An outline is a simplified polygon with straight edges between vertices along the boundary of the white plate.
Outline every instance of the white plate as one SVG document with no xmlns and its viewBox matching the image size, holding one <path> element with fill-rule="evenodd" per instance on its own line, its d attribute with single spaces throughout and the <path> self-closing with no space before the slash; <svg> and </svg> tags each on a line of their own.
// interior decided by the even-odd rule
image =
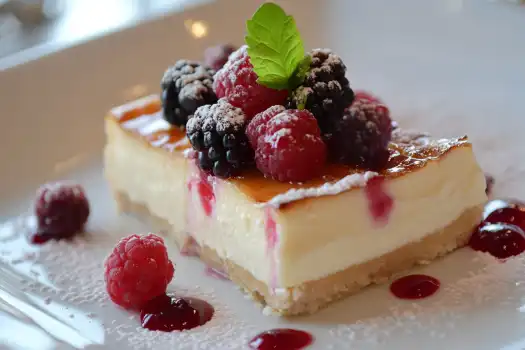
<svg viewBox="0 0 525 350">
<path fill-rule="evenodd" d="M 208 5 L 148 23 L 77 46 L 0 73 L 0 165 L 0 217 L 5 221 L 0 230 L 0 349 L 67 349 L 71 348 L 136 349 L 240 349 L 259 331 L 285 326 L 308 330 L 317 337 L 312 349 L 525 349 L 525 270 L 522 257 L 501 264 L 465 249 L 420 270 L 440 278 L 444 287 L 434 297 L 415 303 L 394 299 L 385 286 L 371 288 L 312 316 L 288 320 L 265 316 L 230 283 L 207 276 L 200 262 L 171 253 L 178 269 L 170 291 L 205 298 L 217 308 L 215 319 L 204 326 L 185 333 L 159 333 L 142 330 L 135 315 L 116 308 L 105 295 L 101 267 L 103 258 L 120 236 L 149 229 L 131 218 L 117 216 L 101 174 L 100 152 L 104 141 L 101 118 L 110 107 L 142 94 L 157 91 L 161 74 L 169 64 L 182 57 L 200 59 L 206 46 L 227 41 L 242 43 L 244 22 L 258 5 L 253 1 L 231 1 Z M 508 3 L 467 0 L 419 1 L 284 0 L 284 7 L 295 15 L 308 47 L 330 47 L 342 55 L 348 66 L 352 86 L 373 90 L 388 102 L 401 124 L 432 131 L 436 135 L 470 134 L 482 166 L 497 178 L 496 196 L 525 198 L 525 150 L 523 146 L 525 86 L 525 8 Z M 36 247 L 27 244 L 17 217 L 26 212 L 36 186 L 50 179 L 78 179 L 87 189 L 93 210 L 88 237 Z M 208 35 L 200 39 L 190 36 L 186 20 L 201 21 L 208 26 Z"/>
</svg>

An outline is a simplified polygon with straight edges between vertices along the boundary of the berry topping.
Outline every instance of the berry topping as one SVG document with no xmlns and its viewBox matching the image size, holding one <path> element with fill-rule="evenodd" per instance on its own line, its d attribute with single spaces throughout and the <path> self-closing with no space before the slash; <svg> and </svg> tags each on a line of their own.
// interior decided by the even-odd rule
<svg viewBox="0 0 525 350">
<path fill-rule="evenodd" d="M 264 111 L 256 115 L 250 122 L 246 130 L 246 133 L 251 145 L 252 145 L 253 149 L 256 149 L 259 137 L 266 133 L 266 126 L 267 122 L 278 114 L 286 110 L 284 106 L 277 105 L 271 107 Z"/>
<path fill-rule="evenodd" d="M 264 86 L 257 83 L 258 76 L 255 72 L 248 55 L 246 46 L 243 46 L 229 56 L 228 61 L 221 70 L 219 70 L 215 76 L 214 87 L 216 93 L 219 98 L 225 97 L 233 106 L 241 108 L 250 120 L 256 114 L 265 110 L 269 107 L 275 105 L 283 104 L 288 94 L 287 90 L 275 90 Z"/>
<path fill-rule="evenodd" d="M 280 181 L 291 181 L 298 182 L 307 180 L 317 175 L 322 168 L 326 160 L 326 147 L 321 138 L 320 131 L 315 118 L 311 113 L 305 110 L 285 110 L 278 113 L 276 107 L 270 107 L 271 111 L 261 113 L 251 121 L 254 125 L 249 128 L 250 139 L 257 142 L 255 157 L 257 168 L 266 175 Z M 264 134 L 257 133 L 264 130 Z"/>
<path fill-rule="evenodd" d="M 152 299 L 165 293 L 167 286 L 173 277 L 174 267 L 168 256 L 166 247 L 162 238 L 151 233 L 143 236 L 131 235 L 120 240 L 104 263 L 104 277 L 108 294 L 113 302 L 127 309 L 139 309 Z"/>
<path fill-rule="evenodd" d="M 213 69 L 217 71 L 222 68 L 227 61 L 229 56 L 236 50 L 234 46 L 230 45 L 226 45 L 222 44 L 224 45 L 219 45 L 207 48 L 205 51 L 204 56 L 205 64 Z"/>
<path fill-rule="evenodd" d="M 165 72 L 161 82 L 162 94 L 161 98 L 162 102 L 164 117 L 170 124 L 177 126 L 185 126 L 187 120 L 195 111 L 198 107 L 216 102 L 217 98 L 213 90 L 213 79 L 214 71 L 195 62 L 184 60 L 179 60 Z"/>
<path fill-rule="evenodd" d="M 340 118 L 345 108 L 351 104 L 354 98 L 354 94 L 345 75 L 346 71 L 346 67 L 340 57 L 327 50 L 317 49 L 310 53 L 311 58 L 310 69 L 301 85 L 294 90 L 286 105 L 288 109 L 305 108 L 312 112 L 317 119 L 323 134 L 331 133 L 330 119 L 336 118 Z"/>
<path fill-rule="evenodd" d="M 392 123 L 388 108 L 381 104 L 365 99 L 357 99 L 349 108 L 345 109 L 343 118 L 332 120 L 332 134 L 326 137 L 327 144 L 329 148 L 330 155 L 336 162 L 363 167 L 374 170 L 381 170 L 386 164 L 389 157 L 388 145 L 391 139 L 392 129 Z"/>
<path fill-rule="evenodd" d="M 38 190 L 35 205 L 35 214 L 37 218 L 38 228 L 38 235 L 54 239 L 67 238 L 72 236 L 77 233 L 82 231 L 90 213 L 90 207 L 83 188 L 77 184 L 72 184 L 64 182 L 57 182 L 44 185 Z"/>
<path fill-rule="evenodd" d="M 187 136 L 194 149 L 198 152 L 198 162 L 201 169 L 212 173 L 216 176 L 226 178 L 236 175 L 245 166 L 253 163 L 253 151 L 250 146 L 245 133 L 247 118 L 241 109 L 234 106 L 224 99 L 220 99 L 216 104 L 203 106 L 197 109 L 193 117 L 188 121 L 186 130 Z"/>
</svg>

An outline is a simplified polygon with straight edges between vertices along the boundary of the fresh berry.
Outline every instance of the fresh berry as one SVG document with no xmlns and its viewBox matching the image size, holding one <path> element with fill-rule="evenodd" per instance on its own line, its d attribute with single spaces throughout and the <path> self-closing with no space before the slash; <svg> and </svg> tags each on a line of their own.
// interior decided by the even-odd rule
<svg viewBox="0 0 525 350">
<path fill-rule="evenodd" d="M 256 149 L 259 137 L 265 134 L 266 130 L 266 126 L 267 122 L 281 112 L 286 111 L 284 106 L 277 105 L 271 107 L 264 111 L 256 115 L 250 122 L 247 127 L 246 132 L 248 138 L 253 149 Z"/>
<path fill-rule="evenodd" d="M 161 82 L 162 94 L 161 98 L 162 102 L 164 117 L 171 125 L 184 127 L 188 119 L 195 111 L 200 106 L 216 102 L 217 98 L 213 90 L 213 76 L 216 72 L 211 69 L 201 65 L 199 63 L 185 60 L 179 60 L 165 72 Z"/>
<path fill-rule="evenodd" d="M 67 238 L 82 231 L 88 218 L 90 211 L 90 207 L 83 188 L 77 184 L 72 184 L 64 182 L 57 182 L 44 185 L 38 190 L 35 205 L 35 213 L 38 225 L 38 234 L 42 236 L 55 239 Z"/>
<path fill-rule="evenodd" d="M 167 286 L 174 276 L 174 267 L 168 256 L 167 250 L 162 238 L 151 233 L 142 236 L 131 235 L 120 240 L 104 263 L 104 275 L 107 291 L 112 301 L 125 308 L 138 310 L 150 300 L 165 293 Z"/>
<path fill-rule="evenodd" d="M 257 74 L 255 73 L 247 52 L 247 46 L 243 46 L 229 56 L 228 61 L 220 71 L 215 75 L 214 88 L 218 98 L 225 97 L 233 106 L 241 108 L 249 119 L 273 105 L 279 105 L 283 104 L 288 94 L 287 90 L 277 90 L 271 89 L 257 83 Z"/>
<path fill-rule="evenodd" d="M 285 110 L 275 114 L 275 109 L 267 113 L 262 113 L 250 122 L 255 124 L 250 128 L 252 140 L 258 139 L 255 157 L 257 167 L 265 175 L 281 181 L 300 182 L 310 179 L 318 174 L 326 161 L 326 147 L 321 138 L 320 130 L 314 116 L 307 110 Z M 265 134 L 257 136 L 253 130 L 257 130 L 259 125 L 263 125 L 264 119 L 268 119 L 261 130 Z"/>
<path fill-rule="evenodd" d="M 198 152 L 198 163 L 202 170 L 212 173 L 216 176 L 226 178 L 237 175 L 243 167 L 253 163 L 253 151 L 249 144 L 248 140 L 245 133 L 245 129 L 247 122 L 247 117 L 240 108 L 235 107 L 224 99 L 220 99 L 216 104 L 203 106 L 197 109 L 193 117 L 188 121 L 186 130 L 187 136 L 194 149 Z"/>
<path fill-rule="evenodd" d="M 228 60 L 229 56 L 237 49 L 233 46 L 228 44 L 224 45 L 219 45 L 207 48 L 204 53 L 205 63 L 208 66 L 217 71 L 221 69 Z"/>
<path fill-rule="evenodd" d="M 382 103 L 383 103 L 381 99 L 369 92 L 360 90 L 356 90 L 355 93 L 355 100 L 367 100 L 371 102 Z"/>
<path fill-rule="evenodd" d="M 344 116 L 340 119 L 333 119 L 333 130 L 331 135 L 326 138 L 330 154 L 335 162 L 363 167 L 368 169 L 379 170 L 385 166 L 389 157 L 388 145 L 391 139 L 392 131 L 392 123 L 388 108 L 381 104 L 365 99 L 357 99 L 351 106 L 344 111 Z"/>
<path fill-rule="evenodd" d="M 323 134 L 331 133 L 331 119 L 337 119 L 341 117 L 345 108 L 351 104 L 354 98 L 354 94 L 345 75 L 346 71 L 346 67 L 340 57 L 327 50 L 317 49 L 310 53 L 312 59 L 309 72 L 301 85 L 293 91 L 286 104 L 287 108 L 294 109 L 303 107 L 312 112 L 317 119 Z"/>
</svg>

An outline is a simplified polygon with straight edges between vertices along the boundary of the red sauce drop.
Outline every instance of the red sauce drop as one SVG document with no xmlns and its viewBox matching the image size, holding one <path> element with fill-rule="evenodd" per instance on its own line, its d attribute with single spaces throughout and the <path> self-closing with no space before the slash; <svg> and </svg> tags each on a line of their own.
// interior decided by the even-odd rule
<svg viewBox="0 0 525 350">
<path fill-rule="evenodd" d="M 141 321 L 142 327 L 151 330 L 157 330 L 166 332 L 188 330 L 205 324 L 211 319 L 214 313 L 213 307 L 208 303 L 202 300 L 194 298 L 180 298 L 168 295 L 161 295 L 148 302 L 141 310 Z"/>
<path fill-rule="evenodd" d="M 313 336 L 305 331 L 290 329 L 274 329 L 261 333 L 253 338 L 249 343 L 249 348 L 257 350 L 298 350 L 303 349 L 313 342 Z"/>
<path fill-rule="evenodd" d="M 402 277 L 393 282 L 390 287 L 391 292 L 397 297 L 403 299 L 420 299 L 428 297 L 436 293 L 440 286 L 440 282 L 435 278 L 430 276 L 419 274 L 415 274 Z"/>
<path fill-rule="evenodd" d="M 30 236 L 29 239 L 32 244 L 36 244 L 38 245 L 43 244 L 49 241 L 50 240 L 55 239 L 57 238 L 53 235 L 43 232 L 39 232 L 37 231 Z"/>
<path fill-rule="evenodd" d="M 469 246 L 476 251 L 486 252 L 499 259 L 504 259 L 521 254 L 525 249 L 525 204 L 514 201 L 492 200 L 485 206 L 484 219 L 478 226 L 473 233 L 469 242 Z"/>
<path fill-rule="evenodd" d="M 230 280 L 228 275 L 225 271 L 221 270 L 211 267 L 207 266 L 205 272 L 208 276 L 223 280 Z"/>
<path fill-rule="evenodd" d="M 202 207 L 206 215 L 210 217 L 212 214 L 215 203 L 215 196 L 213 186 L 208 180 L 208 176 L 204 173 L 200 172 L 198 178 L 192 178 L 188 184 L 189 189 L 195 188 L 196 189 L 200 199 Z"/>
<path fill-rule="evenodd" d="M 270 251 L 274 248 L 277 242 L 277 225 L 273 217 L 272 210 L 269 206 L 265 211 L 265 228 L 267 243 L 267 250 Z"/>
<path fill-rule="evenodd" d="M 366 195 L 368 199 L 369 205 L 369 210 L 372 216 L 375 221 L 382 224 L 386 224 L 393 208 L 394 202 L 393 198 L 386 192 L 384 183 L 386 182 L 384 177 L 377 176 L 370 179 L 367 183 L 365 190 Z"/>
</svg>

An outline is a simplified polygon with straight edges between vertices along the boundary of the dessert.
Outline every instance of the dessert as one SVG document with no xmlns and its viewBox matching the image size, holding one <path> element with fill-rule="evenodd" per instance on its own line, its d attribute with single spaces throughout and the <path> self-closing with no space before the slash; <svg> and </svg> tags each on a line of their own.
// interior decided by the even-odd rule
<svg viewBox="0 0 525 350">
<path fill-rule="evenodd" d="M 213 78 L 213 89 L 218 101 L 204 103 L 203 91 L 209 92 L 209 83 L 197 83 L 198 89 L 190 89 L 185 97 L 196 102 L 174 119 L 165 107 L 180 104 L 181 94 L 165 93 L 170 87 L 163 83 L 163 98 L 152 95 L 113 109 L 106 117 L 105 173 L 120 211 L 145 214 L 167 229 L 182 251 L 194 250 L 211 267 L 225 272 L 229 278 L 274 312 L 284 315 L 311 313 L 333 301 L 356 292 L 373 283 L 378 283 L 421 262 L 428 262 L 467 244 L 472 231 L 480 222 L 486 200 L 484 175 L 477 163 L 468 138 L 438 139 L 393 127 L 388 108 L 378 99 L 366 93 L 354 93 L 345 77 L 346 68 L 339 57 L 328 50 L 314 50 L 306 55 L 293 21 L 275 4 L 265 3 L 248 23 L 247 44 L 232 54 L 224 66 Z M 272 26 L 287 34 L 283 43 L 263 37 L 273 31 L 256 32 L 262 26 Z M 209 72 L 205 67 L 185 61 L 173 67 L 189 66 L 202 72 Z M 262 50 L 263 45 L 275 45 L 274 50 Z M 269 67 L 267 55 L 276 53 Z"/>
</svg>

